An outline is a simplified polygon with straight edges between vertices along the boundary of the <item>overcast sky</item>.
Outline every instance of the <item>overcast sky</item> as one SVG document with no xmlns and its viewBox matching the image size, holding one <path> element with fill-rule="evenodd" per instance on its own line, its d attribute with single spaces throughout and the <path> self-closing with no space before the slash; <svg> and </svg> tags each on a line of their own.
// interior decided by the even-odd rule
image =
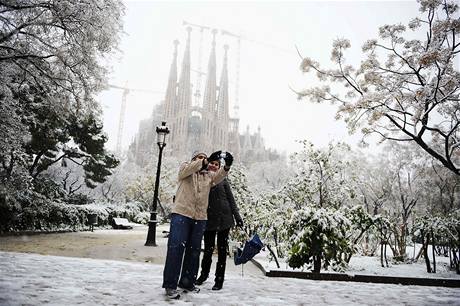
<svg viewBox="0 0 460 306">
<path fill-rule="evenodd" d="M 347 55 L 348 63 L 359 63 L 363 41 L 377 37 L 378 27 L 385 24 L 406 23 L 418 14 L 418 4 L 414 1 L 296 1 L 292 2 L 258 1 L 215 1 L 211 2 L 183 1 L 126 1 L 126 15 L 124 19 L 124 34 L 120 46 L 121 52 L 110 63 L 113 68 L 109 83 L 128 87 L 165 92 L 175 39 L 180 40 L 178 60 L 178 67 L 182 61 L 186 33 L 183 21 L 225 30 L 245 37 L 241 45 L 239 106 L 240 132 L 244 132 L 249 124 L 252 133 L 259 125 L 267 146 L 290 154 L 301 147 L 295 141 L 306 139 L 321 147 L 333 140 L 342 140 L 352 144 L 357 142 L 359 136 L 349 136 L 343 122 L 334 120 L 335 110 L 333 106 L 312 104 L 299 100 L 289 87 L 300 90 L 314 83 L 314 77 L 304 75 L 299 71 L 300 58 L 296 50 L 296 46 L 301 54 L 317 60 L 324 66 L 330 65 L 330 51 L 333 40 L 337 38 L 349 38 L 352 46 Z M 128 97 L 122 146 L 127 147 L 137 130 L 139 121 L 149 117 L 154 106 L 164 98 L 164 94 L 156 94 L 132 91 Z M 109 149 L 115 148 L 122 93 L 120 89 L 109 89 L 98 96 L 103 106 L 105 129 L 109 136 Z M 223 44 L 229 44 L 230 107 L 233 111 L 235 93 L 235 80 L 237 44 L 235 39 L 224 35 L 217 35 L 217 75 L 219 79 L 223 53 Z M 199 28 L 194 28 L 192 32 L 192 69 L 198 69 L 198 52 L 200 37 Z M 210 31 L 204 31 L 202 69 L 206 71 L 210 47 Z M 192 84 L 196 84 L 196 74 L 192 72 Z"/>
</svg>

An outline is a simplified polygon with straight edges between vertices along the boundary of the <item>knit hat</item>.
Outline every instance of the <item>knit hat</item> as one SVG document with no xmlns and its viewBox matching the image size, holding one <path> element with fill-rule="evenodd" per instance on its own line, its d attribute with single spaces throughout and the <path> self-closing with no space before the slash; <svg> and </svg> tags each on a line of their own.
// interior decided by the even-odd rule
<svg viewBox="0 0 460 306">
<path fill-rule="evenodd" d="M 196 157 L 201 154 L 206 156 L 207 158 L 207 154 L 199 150 L 195 150 L 195 152 L 194 150 L 191 157 L 191 161 L 192 160 Z"/>
</svg>

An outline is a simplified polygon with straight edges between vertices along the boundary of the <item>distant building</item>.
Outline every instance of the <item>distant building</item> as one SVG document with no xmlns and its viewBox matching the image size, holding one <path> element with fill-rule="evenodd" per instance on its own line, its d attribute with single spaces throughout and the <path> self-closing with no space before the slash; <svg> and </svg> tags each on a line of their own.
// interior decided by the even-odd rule
<svg viewBox="0 0 460 306">
<path fill-rule="evenodd" d="M 256 133 L 250 134 L 248 126 L 243 136 L 239 132 L 239 118 L 230 118 L 229 105 L 229 87 L 227 61 L 228 46 L 224 45 L 224 54 L 219 85 L 217 85 L 216 68 L 216 31 L 213 31 L 213 36 L 207 71 L 202 103 L 192 104 L 191 64 L 190 47 L 191 29 L 189 26 L 187 40 L 184 53 L 179 81 L 177 69 L 178 41 L 174 41 L 174 52 L 169 74 L 168 83 L 164 101 L 154 109 L 151 118 L 144 120 L 140 123 L 138 132 L 130 145 L 128 156 L 141 166 L 145 165 L 151 156 L 152 149 L 156 149 L 155 125 L 159 125 L 162 121 L 166 121 L 170 131 L 167 145 L 165 149 L 165 154 L 175 156 L 181 159 L 188 158 L 194 150 L 202 150 L 209 154 L 216 150 L 229 151 L 234 155 L 235 159 L 245 164 L 249 164 L 255 161 L 273 160 L 279 158 L 279 154 L 274 150 L 266 150 L 259 126 Z M 196 88 L 194 96 L 196 101 L 201 99 L 200 88 Z"/>
</svg>

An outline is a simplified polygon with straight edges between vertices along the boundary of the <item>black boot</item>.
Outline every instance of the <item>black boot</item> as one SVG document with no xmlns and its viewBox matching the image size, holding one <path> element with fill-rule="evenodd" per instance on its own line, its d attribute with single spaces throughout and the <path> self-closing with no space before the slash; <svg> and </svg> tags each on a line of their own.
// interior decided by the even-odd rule
<svg viewBox="0 0 460 306">
<path fill-rule="evenodd" d="M 224 281 L 223 277 L 218 277 L 215 279 L 215 283 L 213 287 L 212 286 L 212 290 L 221 290 L 223 286 L 223 281 Z"/>
<path fill-rule="evenodd" d="M 207 280 L 208 276 L 203 274 L 200 274 L 200 275 L 196 280 L 195 284 L 197 285 L 201 285 Z"/>
</svg>

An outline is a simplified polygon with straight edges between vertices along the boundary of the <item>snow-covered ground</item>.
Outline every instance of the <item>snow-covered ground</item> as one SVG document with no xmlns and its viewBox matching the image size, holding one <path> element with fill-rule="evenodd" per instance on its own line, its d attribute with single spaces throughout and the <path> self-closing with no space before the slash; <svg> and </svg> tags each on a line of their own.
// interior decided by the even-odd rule
<svg viewBox="0 0 460 306">
<path fill-rule="evenodd" d="M 259 273 L 242 273 L 235 269 L 228 269 L 224 288 L 220 291 L 211 291 L 212 282 L 206 282 L 198 294 L 184 294 L 178 301 L 166 301 L 161 287 L 163 266 L 155 264 L 82 258 L 51 256 L 11 252 L 0 252 L 0 305 L 153 305 L 418 305 L 460 305 L 460 288 L 429 287 L 343 282 L 319 281 L 281 278 L 268 278 Z"/>
</svg>

